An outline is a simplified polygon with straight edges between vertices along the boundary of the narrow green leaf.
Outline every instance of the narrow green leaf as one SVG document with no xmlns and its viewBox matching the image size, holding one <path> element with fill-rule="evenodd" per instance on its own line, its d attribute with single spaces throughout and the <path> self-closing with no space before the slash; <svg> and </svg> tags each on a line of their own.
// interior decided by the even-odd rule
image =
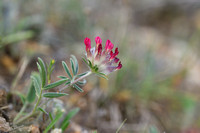
<svg viewBox="0 0 200 133">
<path fill-rule="evenodd" d="M 69 126 L 70 122 L 71 121 L 66 121 L 68 122 L 62 123 L 62 128 L 61 126 L 62 131 L 66 131 L 64 130 Z"/>
<path fill-rule="evenodd" d="M 93 66 L 90 60 L 88 60 L 89 64 L 89 67 L 92 68 L 93 68 Z"/>
<path fill-rule="evenodd" d="M 14 93 L 19 96 L 21 101 L 22 101 L 23 104 L 25 104 L 26 100 L 25 96 L 21 93 L 19 92 Z"/>
<path fill-rule="evenodd" d="M 74 84 L 73 83 L 73 87 L 80 92 L 84 92 L 85 91 L 81 89 L 78 85 Z"/>
<path fill-rule="evenodd" d="M 68 75 L 71 80 L 72 78 L 72 76 L 67 65 L 63 60 L 62 63 L 62 64 L 65 71 Z"/>
<path fill-rule="evenodd" d="M 34 86 L 33 81 L 31 81 L 30 85 L 26 99 L 28 103 L 30 103 L 34 102 L 36 96 L 36 92 Z"/>
<path fill-rule="evenodd" d="M 55 64 L 55 60 L 52 59 L 49 64 L 50 65 L 46 64 L 47 68 L 47 78 L 49 84 L 51 81 L 51 75 L 54 69 L 54 66 L 53 65 Z"/>
<path fill-rule="evenodd" d="M 40 86 L 35 76 L 32 75 L 31 78 L 33 82 L 35 90 L 37 97 L 39 97 L 40 93 Z"/>
<path fill-rule="evenodd" d="M 64 84 L 67 85 L 71 83 L 71 81 L 68 81 Z"/>
<path fill-rule="evenodd" d="M 82 73 L 77 75 L 77 77 L 81 77 L 87 74 L 89 72 L 87 71 L 88 72 L 84 72 Z"/>
<path fill-rule="evenodd" d="M 60 80 L 55 82 L 48 85 L 44 87 L 45 90 L 54 88 L 62 84 L 68 80 L 66 79 L 62 79 Z"/>
<path fill-rule="evenodd" d="M 63 132 L 64 130 L 65 132 L 65 130 L 68 126 L 69 124 L 69 120 L 73 117 L 78 113 L 80 109 L 78 108 L 74 108 L 76 109 L 72 109 L 66 116 L 62 122 L 61 128 Z"/>
<path fill-rule="evenodd" d="M 74 55 L 71 55 L 72 59 L 74 60 L 75 70 L 75 75 L 77 75 L 79 69 L 79 65 L 77 59 Z"/>
<path fill-rule="evenodd" d="M 95 74 L 100 77 L 104 78 L 104 79 L 108 80 L 108 78 L 104 73 L 96 72 Z"/>
<path fill-rule="evenodd" d="M 42 108 L 40 107 L 37 109 L 44 113 L 48 115 L 48 113 Z"/>
<path fill-rule="evenodd" d="M 55 98 L 68 95 L 67 93 L 63 93 L 53 92 L 46 92 L 48 93 L 44 93 L 43 96 L 49 98 Z"/>
<path fill-rule="evenodd" d="M 63 79 L 67 79 L 67 80 L 69 79 L 65 76 L 56 76 L 59 78 Z"/>
<path fill-rule="evenodd" d="M 56 118 L 52 121 L 51 122 L 47 127 L 44 132 L 45 133 L 47 133 L 56 123 L 62 116 L 63 114 L 64 113 L 60 111 L 55 117 Z"/>
<path fill-rule="evenodd" d="M 42 59 L 38 57 L 38 60 L 41 67 L 41 76 L 42 82 L 42 86 L 43 88 L 46 84 L 46 68 L 45 64 Z"/>
<path fill-rule="evenodd" d="M 89 65 L 87 59 L 83 58 L 82 58 L 84 62 L 88 65 Z"/>
<path fill-rule="evenodd" d="M 85 79 L 82 81 L 78 81 L 77 84 L 82 86 L 82 85 L 86 84 L 86 80 Z"/>
<path fill-rule="evenodd" d="M 40 76 L 41 78 L 42 76 L 42 71 L 41 67 L 37 61 L 38 72 L 39 70 Z"/>
<path fill-rule="evenodd" d="M 38 83 L 41 89 L 42 84 L 41 81 L 40 74 L 36 72 L 33 72 L 31 76 L 34 76 Z"/>
<path fill-rule="evenodd" d="M 49 112 L 49 116 L 51 120 L 52 121 L 53 121 L 53 117 L 51 112 Z"/>
<path fill-rule="evenodd" d="M 75 69 L 74 62 L 72 58 L 70 58 L 70 62 L 72 71 L 74 76 L 77 74 Z"/>
</svg>

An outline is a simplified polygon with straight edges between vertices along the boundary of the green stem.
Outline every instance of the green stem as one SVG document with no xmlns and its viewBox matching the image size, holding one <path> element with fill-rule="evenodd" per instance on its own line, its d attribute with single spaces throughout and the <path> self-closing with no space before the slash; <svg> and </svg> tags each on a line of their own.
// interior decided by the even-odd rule
<svg viewBox="0 0 200 133">
<path fill-rule="evenodd" d="M 34 111 L 36 111 L 38 106 L 40 102 L 41 101 L 43 88 L 41 88 L 40 94 L 36 104 L 35 105 L 34 110 L 33 108 L 32 114 L 36 112 Z"/>
<path fill-rule="evenodd" d="M 34 115 L 36 114 L 33 113 L 29 113 L 31 114 L 27 115 L 16 122 L 15 124 L 19 124 L 20 123 L 33 116 Z"/>
<path fill-rule="evenodd" d="M 40 94 L 38 99 L 32 112 L 28 115 L 27 115 L 16 122 L 15 124 L 18 124 L 33 116 L 34 114 L 35 116 L 35 113 L 40 102 L 41 101 L 43 88 L 41 88 Z"/>
<path fill-rule="evenodd" d="M 15 124 L 16 120 L 20 119 L 19 118 L 22 114 L 26 108 L 28 104 L 26 103 L 25 103 L 18 114 L 17 115 L 14 119 L 13 121 Z"/>
</svg>

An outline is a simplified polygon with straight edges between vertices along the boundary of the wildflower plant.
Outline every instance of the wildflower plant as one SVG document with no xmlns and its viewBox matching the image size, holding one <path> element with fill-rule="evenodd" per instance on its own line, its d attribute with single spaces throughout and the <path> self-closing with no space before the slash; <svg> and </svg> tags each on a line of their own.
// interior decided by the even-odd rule
<svg viewBox="0 0 200 133">
<path fill-rule="evenodd" d="M 46 110 L 48 101 L 54 98 L 56 98 L 69 95 L 63 91 L 67 88 L 71 87 L 75 88 L 77 91 L 81 92 L 85 91 L 81 88 L 86 82 L 85 78 L 92 74 L 95 74 L 108 80 L 107 75 L 112 72 L 118 70 L 122 68 L 122 65 L 117 56 L 119 53 L 118 48 L 115 48 L 114 53 L 112 50 L 114 46 L 108 39 L 103 50 L 102 41 L 100 37 L 95 37 L 96 46 L 91 49 L 91 40 L 86 37 L 84 41 L 85 44 L 86 54 L 85 58 L 83 58 L 84 61 L 89 68 L 89 70 L 83 73 L 79 73 L 79 65 L 77 60 L 75 56 L 71 54 L 70 63 L 70 69 L 64 61 L 62 61 L 62 65 L 66 74 L 58 76 L 59 80 L 55 82 L 51 83 L 51 76 L 55 66 L 55 60 L 51 60 L 49 64 L 45 64 L 45 62 L 40 58 L 38 58 L 37 66 L 39 73 L 35 72 L 31 74 L 31 82 L 27 96 L 23 99 L 23 106 L 18 114 L 14 120 L 14 124 L 18 125 L 22 123 L 28 119 L 32 117 L 40 116 L 41 112 L 47 115 L 51 121 L 44 131 L 44 133 L 48 132 L 50 129 L 54 128 L 54 125 L 61 119 L 65 112 L 59 108 L 53 117 L 52 112 L 47 112 Z M 67 114 L 59 128 L 63 131 L 66 129 L 69 124 L 69 120 L 78 112 L 78 109 L 74 109 Z M 33 104 L 31 103 L 35 103 L 30 113 L 25 113 L 27 106 Z M 55 92 L 51 91 L 53 88 L 63 85 L 64 86 L 60 88 Z M 70 70 L 71 67 L 71 72 Z"/>
</svg>

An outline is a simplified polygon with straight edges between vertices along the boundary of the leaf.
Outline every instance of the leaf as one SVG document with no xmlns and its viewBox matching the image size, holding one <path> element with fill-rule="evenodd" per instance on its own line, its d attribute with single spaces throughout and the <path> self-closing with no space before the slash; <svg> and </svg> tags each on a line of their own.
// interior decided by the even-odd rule
<svg viewBox="0 0 200 133">
<path fill-rule="evenodd" d="M 73 117 L 78 113 L 80 109 L 78 108 L 74 108 L 76 109 L 72 109 L 66 116 L 62 122 L 61 128 L 63 132 L 64 130 L 65 132 L 65 130 L 68 126 L 69 124 L 69 120 Z"/>
<path fill-rule="evenodd" d="M 33 82 L 32 80 L 28 91 L 28 93 L 26 99 L 28 103 L 30 103 L 34 102 L 36 95 L 35 87 L 34 86 Z"/>
<path fill-rule="evenodd" d="M 20 92 L 16 92 L 16 96 L 17 94 L 20 98 L 23 104 L 25 104 L 26 100 L 25 96 L 21 93 Z"/>
<path fill-rule="evenodd" d="M 42 71 L 41 67 L 37 61 L 38 72 L 39 71 L 41 78 L 42 76 Z"/>
<path fill-rule="evenodd" d="M 88 60 L 89 64 L 89 67 L 92 68 L 93 68 L 93 66 L 90 60 Z"/>
<path fill-rule="evenodd" d="M 84 90 L 83 90 L 78 86 L 75 84 L 73 84 L 73 87 L 80 92 L 84 92 Z"/>
<path fill-rule="evenodd" d="M 51 112 L 49 112 L 49 116 L 51 120 L 52 121 L 53 121 L 53 117 Z"/>
<path fill-rule="evenodd" d="M 69 81 L 64 84 L 67 85 L 71 83 L 71 81 Z"/>
<path fill-rule="evenodd" d="M 68 78 L 64 76 L 56 76 L 59 78 L 63 79 L 67 79 L 68 81 Z"/>
<path fill-rule="evenodd" d="M 37 97 L 39 97 L 40 93 L 40 86 L 35 76 L 33 75 L 32 74 L 31 78 L 33 82 L 35 90 Z"/>
<path fill-rule="evenodd" d="M 48 113 L 42 108 L 40 107 L 37 109 L 44 113 L 48 115 Z"/>
<path fill-rule="evenodd" d="M 52 121 L 51 122 L 46 128 L 44 131 L 44 133 L 47 133 L 56 123 L 62 116 L 63 114 L 64 113 L 60 111 L 55 117 L 56 118 Z"/>
<path fill-rule="evenodd" d="M 43 96 L 44 97 L 51 98 L 55 98 L 68 95 L 67 93 L 63 93 L 53 92 L 46 92 L 48 93 L 44 93 Z"/>
<path fill-rule="evenodd" d="M 96 75 L 105 79 L 108 80 L 108 78 L 104 73 L 96 72 L 95 73 Z"/>
<path fill-rule="evenodd" d="M 77 59 L 74 55 L 71 55 L 72 59 L 74 60 L 75 70 L 75 75 L 77 75 L 79 69 L 79 65 Z"/>
<path fill-rule="evenodd" d="M 60 80 L 55 82 L 48 85 L 44 87 L 45 90 L 54 88 L 62 84 L 68 80 L 66 79 L 62 79 Z"/>
<path fill-rule="evenodd" d="M 70 58 L 70 62 L 72 71 L 74 76 L 77 74 L 75 69 L 74 62 L 72 58 Z"/>
<path fill-rule="evenodd" d="M 38 60 L 41 67 L 41 76 L 42 82 L 42 86 L 43 88 L 46 84 L 46 69 L 45 64 L 42 59 L 38 57 Z"/>
<path fill-rule="evenodd" d="M 82 73 L 77 75 L 77 77 L 81 77 L 87 74 L 88 74 L 89 71 Z"/>
<path fill-rule="evenodd" d="M 88 59 L 82 58 L 84 62 L 88 65 L 89 65 L 87 61 L 87 60 Z"/>
<path fill-rule="evenodd" d="M 86 80 L 85 79 L 82 81 L 78 81 L 77 83 L 78 85 L 82 85 L 86 84 Z"/>
<path fill-rule="evenodd" d="M 62 64 L 65 71 L 68 75 L 70 79 L 72 79 L 72 75 L 70 73 L 69 69 L 67 65 L 63 60 L 62 63 Z"/>
<path fill-rule="evenodd" d="M 49 64 L 50 65 L 46 64 L 47 68 L 47 75 L 48 83 L 52 82 L 51 81 L 51 75 L 54 69 L 54 66 L 53 65 L 55 64 L 55 60 L 52 59 Z"/>
</svg>

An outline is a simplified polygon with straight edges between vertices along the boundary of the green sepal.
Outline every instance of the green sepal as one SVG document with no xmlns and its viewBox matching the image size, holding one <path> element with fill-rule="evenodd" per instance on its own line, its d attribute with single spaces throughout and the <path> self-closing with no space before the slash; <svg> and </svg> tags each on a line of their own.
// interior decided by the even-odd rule
<svg viewBox="0 0 200 133">
<path fill-rule="evenodd" d="M 83 58 L 82 58 L 85 63 L 89 66 L 87 59 Z"/>
<path fill-rule="evenodd" d="M 96 75 L 105 79 L 108 80 L 108 77 L 103 73 L 99 72 L 95 72 Z"/>
</svg>

